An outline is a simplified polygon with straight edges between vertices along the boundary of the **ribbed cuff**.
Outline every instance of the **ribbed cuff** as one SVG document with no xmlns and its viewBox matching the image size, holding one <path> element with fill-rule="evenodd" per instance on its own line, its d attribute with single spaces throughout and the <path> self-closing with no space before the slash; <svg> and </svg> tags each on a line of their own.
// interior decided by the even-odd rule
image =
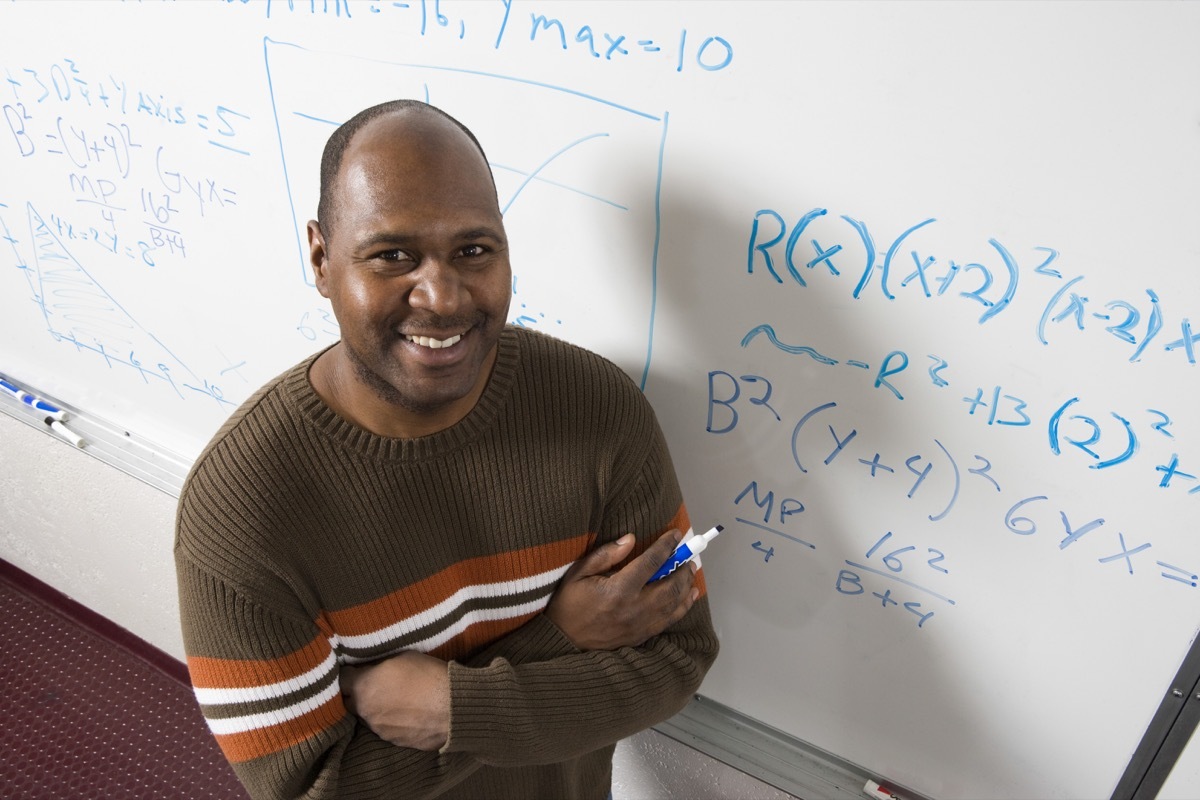
<svg viewBox="0 0 1200 800">
<path fill-rule="evenodd" d="M 489 663 L 475 668 L 451 661 L 448 666 L 451 709 L 449 735 L 446 743 L 439 752 L 478 752 L 481 748 L 496 749 L 498 737 L 511 738 L 515 735 L 523 737 L 528 732 L 508 730 L 511 714 L 505 712 L 517 687 L 513 666 L 519 664 L 540 662 L 580 652 L 564 633 L 542 613 L 503 640 L 502 654 L 498 652 Z"/>
</svg>

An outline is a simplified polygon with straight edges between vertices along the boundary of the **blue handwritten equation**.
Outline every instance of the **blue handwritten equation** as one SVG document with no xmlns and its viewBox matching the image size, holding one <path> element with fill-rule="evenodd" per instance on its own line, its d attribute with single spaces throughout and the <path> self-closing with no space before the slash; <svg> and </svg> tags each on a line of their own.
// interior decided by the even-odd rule
<svg viewBox="0 0 1200 800">
<path fill-rule="evenodd" d="M 990 263 L 939 261 L 930 244 L 916 244 L 917 232 L 933 230 L 934 217 L 906 228 L 885 250 L 877 248 L 867 224 L 848 216 L 841 217 L 857 251 L 865 253 L 865 262 L 853 263 L 849 242 L 822 241 L 812 234 L 814 222 L 826 216 L 827 210 L 817 207 L 790 226 L 776 210 L 758 210 L 751 224 L 748 247 L 747 276 L 761 266 L 776 283 L 807 287 L 810 279 L 859 275 L 850 295 L 857 301 L 877 281 L 877 290 L 888 302 L 910 296 L 914 302 L 945 296 L 980 306 L 979 326 L 1014 308 L 1023 273 L 1010 250 L 994 238 L 987 242 L 996 259 Z M 991 426 L 1042 427 L 1051 452 L 1080 458 L 1092 470 L 1103 470 L 1131 462 L 1147 436 L 1174 439 L 1171 411 L 1158 408 L 1106 408 L 1092 397 L 1064 397 L 1038 406 L 1020 386 L 963 386 L 962 409 Z M 1147 288 L 1143 297 L 1113 298 L 1089 312 L 1089 298 L 1079 290 L 1085 276 L 1063 279 L 1058 249 L 1038 246 L 1028 260 L 1050 297 L 1034 300 L 1040 310 L 1032 333 L 1040 344 L 1049 348 L 1055 325 L 1069 325 L 1082 332 L 1090 324 L 1130 350 L 1126 360 L 1136 362 L 1153 352 L 1187 370 L 1195 364 L 1195 344 L 1199 339 L 1186 316 L 1177 322 L 1179 338 L 1169 338 L 1159 293 Z M 952 364 L 935 353 L 916 355 L 898 347 L 871 359 L 842 358 L 780 335 L 771 323 L 752 326 L 740 340 L 743 348 L 761 341 L 784 353 L 830 367 L 845 366 L 865 372 L 873 389 L 884 390 L 900 401 L 909 390 L 901 381 L 924 366 L 929 384 L 940 389 L 951 388 Z M 1142 465 L 1142 476 L 1160 486 L 1200 495 L 1200 463 L 1189 467 L 1187 456 L 1175 453 L 1168 461 Z M 1161 347 L 1148 347 L 1158 337 Z"/>
<path fill-rule="evenodd" d="M 936 610 L 929 610 L 931 599 L 947 606 L 956 606 L 956 601 L 930 588 L 929 578 L 950 574 L 945 564 L 946 554 L 937 548 L 927 547 L 923 553 L 918 552 L 918 547 L 912 544 L 897 546 L 893 542 L 884 547 L 894 535 L 889 530 L 867 550 L 861 561 L 845 560 L 846 567 L 839 571 L 835 586 L 837 592 L 844 596 L 864 595 L 866 591 L 863 575 L 868 574 L 885 580 L 883 591 L 872 591 L 870 596 L 879 600 L 881 609 L 898 608 L 915 616 L 916 626 L 920 628 L 935 615 Z M 917 580 L 906 577 L 905 568 L 914 563 L 925 570 Z M 912 594 L 922 599 L 904 599 Z M 878 563 L 871 559 L 879 553 Z"/>
<path fill-rule="evenodd" d="M 951 518 L 969 481 L 986 492 L 1014 496 L 1003 515 L 992 520 L 988 529 L 1026 538 L 1039 534 L 1058 536 L 1057 549 L 1064 552 L 1084 539 L 1107 537 L 1108 547 L 1096 560 L 1097 568 L 1120 569 L 1129 575 L 1148 574 L 1186 588 L 1198 588 L 1195 566 L 1181 565 L 1168 554 L 1151 553 L 1154 542 L 1128 530 L 1112 529 L 1103 517 L 1056 508 L 1049 494 L 1023 494 L 1000 480 L 990 457 L 977 453 L 958 454 L 937 437 L 916 452 L 888 454 L 863 439 L 854 420 L 848 420 L 836 401 L 821 403 L 801 414 L 792 425 L 779 411 L 771 380 L 763 376 L 737 376 L 721 369 L 709 372 L 709 434 L 721 437 L 748 423 L 755 427 L 785 425 L 778 441 L 785 444 L 796 471 L 802 475 L 843 464 L 856 469 L 842 475 L 865 476 L 883 503 L 890 498 L 923 504 L 923 513 L 932 524 Z M 860 559 L 846 559 L 833 588 L 842 596 L 876 596 L 883 608 L 895 607 L 911 612 L 919 628 L 935 614 L 929 604 L 950 608 L 957 604 L 937 583 L 950 570 L 946 552 L 913 540 L 888 550 L 902 534 L 891 530 L 865 549 Z M 758 537 L 748 543 L 767 565 L 778 556 L 774 545 L 786 542 L 816 551 L 821 545 L 793 529 L 802 524 L 806 503 L 755 478 L 731 500 L 738 512 L 735 521 L 753 530 Z M 881 591 L 866 595 L 871 584 L 884 582 Z M 757 506 L 761 514 L 745 511 Z"/>
<path fill-rule="evenodd" d="M 529 41 L 534 42 L 540 38 L 565 51 L 574 51 L 592 59 L 609 61 L 639 55 L 672 65 L 678 73 L 692 66 L 706 72 L 716 72 L 729 67 L 734 57 L 733 47 L 727 39 L 719 36 L 708 36 L 701 39 L 698 45 L 689 44 L 687 29 L 682 29 L 670 41 L 618 32 L 598 30 L 589 24 L 565 23 L 559 18 L 530 12 Z M 507 12 L 511 11 L 513 0 L 506 0 L 506 19 L 496 40 L 498 48 L 507 27 Z"/>
<path fill-rule="evenodd" d="M 835 585 L 836 592 L 847 597 L 865 594 L 864 574 L 871 574 L 873 581 L 881 584 L 882 591 L 872 591 L 870 596 L 879 599 L 882 608 L 897 607 L 915 615 L 917 627 L 922 627 L 936 612 L 927 609 L 931 598 L 948 607 L 956 605 L 955 601 L 930 585 L 929 578 L 949 574 L 945 552 L 929 546 L 917 558 L 923 562 L 906 573 L 904 569 L 915 561 L 907 555 L 919 549 L 913 545 L 883 547 L 894 535 L 889 530 L 865 551 L 861 560 L 845 560 L 846 568 L 840 570 Z M 748 528 L 767 533 L 812 550 L 816 549 L 817 545 L 785 529 L 790 516 L 803 513 L 805 504 L 797 498 L 783 497 L 779 500 L 777 522 L 775 518 L 775 490 L 760 491 L 759 481 L 753 480 L 734 498 L 734 505 L 740 509 L 735 521 Z M 767 563 L 776 555 L 774 545 L 759 538 L 751 543 L 751 547 L 762 555 L 763 562 Z M 743 501 L 750 501 L 762 511 L 761 520 L 742 515 Z M 914 577 L 925 568 L 933 572 Z"/>
<path fill-rule="evenodd" d="M 207 376 L 192 368 L 137 318 L 127 295 L 143 274 L 184 267 L 192 251 L 193 229 L 218 215 L 234 213 L 239 203 L 239 189 L 224 177 L 226 170 L 243 167 L 250 153 L 244 144 L 248 115 L 221 104 L 199 106 L 155 89 L 143 78 L 136 79 L 95 68 L 69 55 L 49 62 L 4 64 L 0 93 L 0 157 L 14 167 L 2 188 L 10 194 L 26 187 L 14 175 L 31 164 L 52 198 L 31 192 L 28 199 L 0 212 L 1 238 L 53 340 L 102 361 L 109 369 L 126 368 L 143 384 L 162 386 L 179 399 L 200 395 L 225 411 L 233 405 L 219 385 L 246 363 L 223 355 L 219 374 Z M 196 158 L 196 147 L 209 156 Z"/>
<path fill-rule="evenodd" d="M 348 21 L 364 15 L 397 20 L 404 32 L 451 41 L 468 42 L 476 39 L 496 50 L 511 50 L 521 45 L 539 48 L 540 52 L 557 51 L 598 63 L 635 60 L 660 65 L 678 72 L 719 72 L 732 65 L 735 50 L 728 39 L 718 35 L 694 35 L 682 26 L 668 32 L 629 29 L 609 30 L 586 19 L 586 6 L 570 8 L 577 16 L 567 20 L 561 13 L 547 14 L 535 4 L 505 0 L 496 3 L 458 2 L 451 0 L 406 0 L 357 2 L 334 0 L 321 3 L 295 3 L 288 0 L 269 0 L 265 4 L 248 0 L 225 0 L 264 13 L 267 18 L 284 14 L 320 16 Z"/>
<path fill-rule="evenodd" d="M 791 224 L 776 209 L 757 210 L 750 224 L 745 271 L 753 275 L 757 265 L 776 283 L 807 287 L 810 280 L 844 280 L 857 301 L 868 291 L 877 291 L 890 302 L 902 297 L 928 300 L 950 298 L 979 307 L 978 324 L 983 325 L 1007 311 L 1023 289 L 1021 282 L 1023 268 L 1044 280 L 1063 281 L 1046 300 L 1036 326 L 1036 336 L 1043 345 L 1049 345 L 1053 326 L 1074 324 L 1079 331 L 1097 319 L 1096 327 L 1129 347 L 1128 361 L 1140 361 L 1153 341 L 1160 345 L 1159 352 L 1170 354 L 1189 365 L 1195 365 L 1200 332 L 1194 331 L 1189 316 L 1169 324 L 1165 319 L 1159 292 L 1147 287 L 1143 296 L 1116 297 L 1095 305 L 1081 291 L 1082 275 L 1065 280 L 1058 264 L 1060 251 L 1040 245 L 1018 260 L 1002 242 L 992 237 L 987 243 L 994 258 L 987 262 L 938 258 L 930 244 L 922 243 L 921 235 L 935 231 L 936 218 L 927 218 L 912 224 L 883 247 L 865 222 L 845 214 L 835 219 L 845 223 L 841 230 L 824 225 L 821 234 L 813 234 L 814 223 L 828 216 L 827 208 L 814 208 Z"/>
<path fill-rule="evenodd" d="M 1082 413 L 1081 398 L 1073 397 L 1044 411 L 1036 422 L 1045 430 L 1049 449 L 1056 455 L 1072 456 L 1092 470 L 1108 469 L 1130 462 L 1140 448 L 1141 439 L 1148 436 L 1173 440 L 1172 419 L 1165 411 L 1149 408 L 1136 415 L 1125 416 L 1113 410 L 1102 416 Z M 779 419 L 770 404 L 772 385 L 767 378 L 715 370 L 708 375 L 708 415 L 706 430 L 710 433 L 727 433 L 736 426 L 740 415 L 734 404 L 744 395 L 747 403 L 767 409 Z M 961 397 L 962 412 L 986 425 L 1017 428 L 1034 426 L 1037 409 L 1005 387 L 995 385 L 990 387 L 975 387 Z M 1200 477 L 1182 468 L 1176 452 L 1167 462 L 1142 465 L 1142 475 L 1163 489 L 1174 488 L 1192 494 L 1200 494 Z M 903 351 L 895 350 L 884 356 L 873 384 L 874 388 L 887 388 L 899 399 L 904 399 L 888 381 L 889 377 L 909 367 L 909 358 Z M 950 387 L 950 382 L 941 374 L 950 365 L 943 359 L 930 355 L 929 383 L 938 388 Z M 772 342 L 786 352 L 808 355 L 809 348 L 794 348 Z M 818 355 L 813 360 L 832 366 L 839 362 Z M 855 368 L 870 369 L 869 362 L 846 362 Z M 749 334 L 741 343 L 747 347 L 756 338 Z M 768 326 L 758 326 L 753 334 Z"/>
<path fill-rule="evenodd" d="M 51 63 L 4 65 L 3 97 L 5 149 L 23 159 L 36 159 L 42 168 L 59 170 L 73 207 L 40 211 L 64 241 L 81 241 L 146 267 L 160 266 L 166 261 L 187 259 L 187 219 L 238 206 L 238 191 L 217 172 L 182 161 L 160 140 L 164 129 L 189 131 L 192 138 L 227 153 L 248 157 L 240 136 L 247 115 L 221 105 L 194 109 L 180 98 L 169 98 L 147 86 L 97 70 L 89 70 L 75 58 L 65 57 Z"/>
<path fill-rule="evenodd" d="M 750 282 L 825 293 L 843 285 L 852 301 L 914 304 L 934 301 L 963 303 L 975 324 L 989 329 L 1021 307 L 1017 325 L 1029 320 L 1028 340 L 1034 347 L 1053 349 L 1065 333 L 1105 335 L 1109 346 L 1095 349 L 1119 366 L 1155 359 L 1172 372 L 1194 368 L 1198 337 L 1186 313 L 1171 316 L 1175 295 L 1155 286 L 1093 302 L 1086 275 L 1064 276 L 1065 256 L 1049 245 L 1018 251 L 993 236 L 972 258 L 944 258 L 936 243 L 937 218 L 921 218 L 884 240 L 863 220 L 817 208 L 790 219 L 772 208 L 759 209 L 750 221 L 744 274 Z M 826 470 L 839 481 L 854 479 L 881 502 L 913 503 L 933 525 L 952 518 L 966 491 L 999 499 L 983 530 L 1029 540 L 1051 536 L 1059 552 L 1080 553 L 1080 542 L 1089 541 L 1096 569 L 1149 577 L 1186 589 L 1198 588 L 1197 565 L 1176 557 L 1146 532 L 1112 524 L 1096 509 L 1056 503 L 1053 493 L 1021 491 L 1012 476 L 975 448 L 965 452 L 938 436 L 905 453 L 869 440 L 846 406 L 832 399 L 790 416 L 775 387 L 784 385 L 760 369 L 712 369 L 707 372 L 707 434 L 723 437 L 749 424 L 755 431 L 780 430 L 772 440 L 785 447 L 797 477 Z M 920 389 L 939 401 L 938 408 L 997 431 L 1040 430 L 1047 452 L 1064 464 L 1092 471 L 1128 470 L 1146 490 L 1200 497 L 1200 469 L 1177 436 L 1173 409 L 1157 402 L 1127 408 L 1094 393 L 1062 391 L 1042 398 L 1010 376 L 990 384 L 969 377 L 941 353 L 894 344 L 870 353 L 839 353 L 815 346 L 777 323 L 760 321 L 745 328 L 737 344 L 822 368 L 851 370 L 862 375 L 857 391 L 907 406 Z M 953 558 L 902 529 L 843 535 L 863 537 L 861 554 L 844 559 L 832 584 L 833 591 L 846 598 L 873 598 L 881 608 L 906 610 L 919 628 L 957 603 L 946 588 Z M 735 520 L 755 532 L 748 545 L 768 565 L 786 543 L 813 551 L 826 544 L 796 531 L 806 507 L 803 498 L 784 497 L 784 490 L 755 479 L 733 498 L 734 507 L 758 506 L 763 515 L 741 513 Z M 1138 457 L 1145 443 L 1152 440 L 1156 457 Z"/>
</svg>

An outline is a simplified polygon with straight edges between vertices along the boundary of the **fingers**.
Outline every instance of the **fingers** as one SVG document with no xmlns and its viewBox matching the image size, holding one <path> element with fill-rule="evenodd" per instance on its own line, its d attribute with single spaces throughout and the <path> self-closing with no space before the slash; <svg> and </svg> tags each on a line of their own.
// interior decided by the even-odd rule
<svg viewBox="0 0 1200 800">
<path fill-rule="evenodd" d="M 606 574 L 627 558 L 635 543 L 636 537 L 632 534 L 626 534 L 618 539 L 597 548 L 580 559 L 572 566 L 565 577 L 567 579 L 577 579 Z"/>
<path fill-rule="evenodd" d="M 384 660 L 360 667 L 342 667 L 339 676 L 344 702 L 348 711 L 379 737 L 396 745 L 427 751 L 435 751 L 445 743 L 449 728 L 449 679 L 446 662 L 416 651 L 404 651 Z"/>
<path fill-rule="evenodd" d="M 658 634 L 684 617 L 698 598 L 699 591 L 694 585 L 697 566 L 693 561 L 664 578 L 647 586 L 647 582 L 673 554 L 683 535 L 679 530 L 670 530 L 653 543 L 646 551 L 613 576 L 613 581 L 621 581 L 621 590 L 638 596 L 637 625 L 645 639 Z"/>
<path fill-rule="evenodd" d="M 361 675 L 361 670 L 351 667 L 342 667 L 339 671 L 338 679 L 344 705 L 351 714 L 357 714 L 355 699 L 355 688 Z"/>
<path fill-rule="evenodd" d="M 699 589 L 694 585 L 696 572 L 699 568 L 694 562 L 690 562 L 667 577 L 651 585 L 644 590 L 648 595 L 660 621 L 661 628 L 657 633 L 683 618 L 699 596 Z"/>
<path fill-rule="evenodd" d="M 641 554 L 616 571 L 611 571 L 628 558 L 636 542 L 632 533 L 601 547 L 577 561 L 557 588 L 544 613 L 580 650 L 612 649 L 625 646 L 638 646 L 683 618 L 698 598 L 699 591 L 694 586 L 696 566 L 689 564 L 663 579 L 647 585 L 647 581 L 670 558 L 682 537 L 679 530 L 670 530 L 658 538 Z"/>
<path fill-rule="evenodd" d="M 673 528 L 662 535 L 639 556 L 622 569 L 615 577 L 630 589 L 643 587 L 660 567 L 670 558 L 683 536 L 682 532 Z"/>
</svg>

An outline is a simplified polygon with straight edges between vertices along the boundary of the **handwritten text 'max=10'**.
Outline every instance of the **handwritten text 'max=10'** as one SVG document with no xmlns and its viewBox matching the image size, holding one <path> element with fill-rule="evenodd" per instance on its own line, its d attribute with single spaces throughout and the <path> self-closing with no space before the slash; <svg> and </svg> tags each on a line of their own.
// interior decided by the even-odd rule
<svg viewBox="0 0 1200 800">
<path fill-rule="evenodd" d="M 982 307 L 978 321 L 981 326 L 1006 311 L 1018 297 L 1022 272 L 1018 259 L 995 237 L 987 242 L 1000 263 L 990 265 L 974 261 L 962 263 L 954 259 L 943 262 L 929 252 L 933 247 L 916 245 L 919 233 L 931 233 L 937 218 L 928 218 L 908 227 L 885 248 L 878 247 L 866 223 L 844 214 L 839 218 L 845 227 L 823 224 L 817 233 L 814 225 L 827 216 L 827 209 L 817 207 L 804 214 L 791 226 L 776 209 L 757 210 L 751 222 L 747 250 L 747 274 L 752 276 L 758 263 L 776 283 L 785 284 L 783 273 L 798 287 L 807 287 L 814 273 L 838 280 L 847 269 L 859 275 L 850 296 L 860 300 L 878 275 L 878 291 L 889 301 L 897 300 L 897 291 L 928 299 L 946 296 L 965 299 Z M 1072 289 L 1085 278 L 1077 275 L 1053 290 L 1036 323 L 1036 336 L 1043 345 L 1049 344 L 1047 329 L 1051 323 L 1067 324 L 1073 320 L 1081 331 L 1089 319 L 1101 320 L 1101 329 L 1132 348 L 1128 361 L 1139 362 L 1157 336 L 1163 332 L 1161 351 L 1180 353 L 1190 366 L 1196 364 L 1196 351 L 1200 349 L 1200 331 L 1194 331 L 1188 316 L 1178 322 L 1179 336 L 1167 335 L 1158 291 L 1147 288 L 1145 306 L 1128 298 L 1115 298 L 1089 312 L 1089 298 Z M 1031 272 L 1060 282 L 1059 251 L 1049 247 L 1035 247 Z"/>
<path fill-rule="evenodd" d="M 649 31 L 608 30 L 578 17 L 569 20 L 562 14 L 548 15 L 535 8 L 527 13 L 527 25 L 523 26 L 513 14 L 513 0 L 502 0 L 503 12 L 496 21 L 492 46 L 496 49 L 510 48 L 522 40 L 522 26 L 528 35 L 525 41 L 581 56 L 597 62 L 610 62 L 637 59 L 649 63 L 668 65 L 678 73 L 695 68 L 703 72 L 720 72 L 733 63 L 734 49 L 729 40 L 719 35 L 691 36 L 686 28 L 680 27 L 667 36 L 658 36 Z M 449 14 L 463 7 L 436 0 L 391 3 L 388 10 L 410 11 L 413 24 L 419 24 L 420 35 L 426 36 L 440 29 L 463 41 L 471 37 L 475 29 L 465 18 Z M 371 4 L 372 14 L 385 12 L 384 3 Z M 577 11 L 587 7 L 579 6 L 570 10 Z"/>
<path fill-rule="evenodd" d="M 635 54 L 668 55 L 673 51 L 675 71 L 680 72 L 693 65 L 706 72 L 718 72 L 731 66 L 734 56 L 733 48 L 728 40 L 720 36 L 709 36 L 700 40 L 700 44 L 690 50 L 687 29 L 681 29 L 677 39 L 667 43 L 651 38 L 630 38 L 625 35 L 596 30 L 589 24 L 579 25 L 565 24 L 557 18 L 531 12 L 530 41 L 549 40 L 565 51 L 575 48 L 594 59 L 610 61 Z M 502 29 L 498 42 L 504 37 Z"/>
<path fill-rule="evenodd" d="M 719 35 L 690 36 L 686 27 L 678 27 L 665 37 L 648 30 L 609 30 L 582 17 L 566 18 L 560 4 L 553 15 L 542 13 L 543 9 L 522 3 L 522 13 L 514 14 L 514 0 L 502 0 L 498 3 L 457 3 L 446 0 L 383 0 L 365 4 L 367 19 L 396 18 L 406 34 L 463 43 L 484 42 L 494 50 L 510 50 L 521 43 L 544 47 L 540 52 L 564 52 L 600 63 L 637 59 L 643 63 L 668 66 L 678 72 L 697 70 L 710 73 L 722 71 L 732 64 L 735 50 L 729 40 Z M 364 17 L 354 11 L 362 7 L 343 0 L 327 0 L 321 3 L 268 2 L 264 4 L 250 0 L 225 0 L 227 4 L 262 10 L 267 18 L 277 17 L 284 13 L 322 16 L 348 24 Z M 574 12 L 586 11 L 588 7 L 581 5 L 567 8 Z M 686 3 L 672 8 L 687 9 Z"/>
</svg>

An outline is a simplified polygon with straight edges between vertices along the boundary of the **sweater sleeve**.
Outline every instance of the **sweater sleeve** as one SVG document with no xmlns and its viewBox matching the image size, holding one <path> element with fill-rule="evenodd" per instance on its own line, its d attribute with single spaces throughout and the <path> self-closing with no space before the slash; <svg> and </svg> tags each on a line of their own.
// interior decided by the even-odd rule
<svg viewBox="0 0 1200 800">
<path fill-rule="evenodd" d="M 636 733 L 677 713 L 688 703 L 716 655 L 717 644 L 708 621 L 707 601 L 703 597 L 675 627 L 640 647 L 610 651 L 570 652 L 542 661 L 521 664 L 499 657 L 483 668 L 472 668 L 454 663 L 450 665 L 452 703 L 451 735 L 442 753 L 467 753 L 482 763 L 501 767 L 552 763 L 580 756 Z M 563 636 L 564 651 L 571 645 Z"/>
<path fill-rule="evenodd" d="M 203 714 L 218 743 L 252 798 L 377 798 L 381 796 L 435 797 L 471 774 L 480 765 L 466 754 L 438 754 L 397 747 L 380 739 L 345 709 L 340 691 L 337 664 L 330 635 L 317 620 L 307 619 L 299 608 L 288 608 L 279 601 L 287 590 L 264 579 L 261 593 L 214 575 L 177 546 L 176 561 L 183 632 L 192 683 Z"/>
<path fill-rule="evenodd" d="M 696 576 L 702 595 L 680 622 L 640 646 L 608 651 L 579 651 L 543 614 L 468 664 L 450 664 L 451 700 L 450 737 L 442 753 L 467 753 L 480 762 L 498 767 L 559 762 L 604 747 L 674 715 L 688 703 L 718 653 L 718 642 L 711 623 L 702 570 Z M 609 541 L 630 530 L 639 532 L 638 552 L 671 527 L 688 528 L 687 517 L 665 443 L 655 424 L 654 445 L 633 480 L 606 512 L 598 541 Z"/>
</svg>

